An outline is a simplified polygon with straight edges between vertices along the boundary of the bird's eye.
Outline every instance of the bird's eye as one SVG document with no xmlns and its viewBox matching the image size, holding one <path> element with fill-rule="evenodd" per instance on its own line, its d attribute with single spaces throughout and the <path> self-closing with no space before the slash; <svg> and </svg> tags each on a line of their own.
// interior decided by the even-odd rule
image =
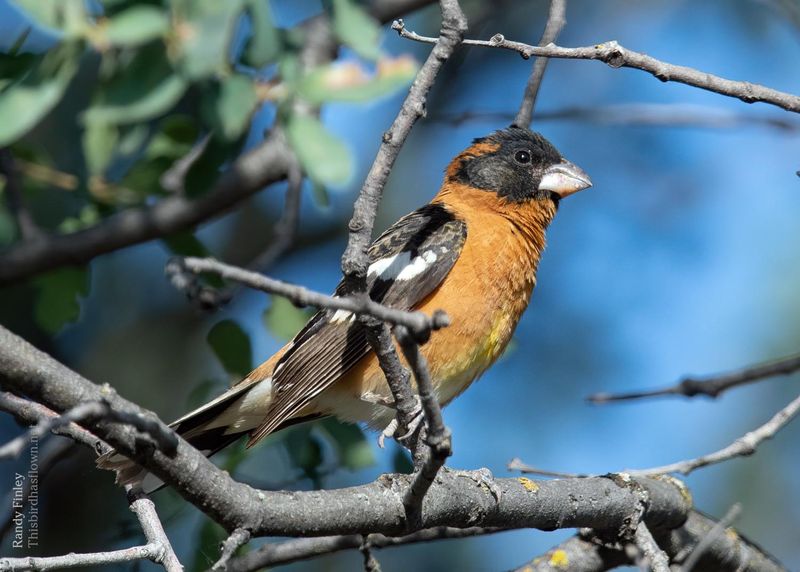
<svg viewBox="0 0 800 572">
<path fill-rule="evenodd" d="M 524 150 L 520 150 L 515 153 L 515 159 L 518 163 L 525 164 L 531 162 L 531 155 L 529 151 Z"/>
</svg>

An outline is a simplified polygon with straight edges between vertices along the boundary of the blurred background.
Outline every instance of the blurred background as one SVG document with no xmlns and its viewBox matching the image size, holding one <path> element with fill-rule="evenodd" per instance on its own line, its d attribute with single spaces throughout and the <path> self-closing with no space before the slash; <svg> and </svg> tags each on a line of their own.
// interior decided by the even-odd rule
<svg viewBox="0 0 800 572">
<path fill-rule="evenodd" d="M 594 407 L 585 401 L 587 394 L 667 386 L 684 375 L 714 373 L 794 353 L 800 346 L 800 117 L 762 104 L 753 105 L 597 62 L 552 60 L 541 90 L 533 126 L 592 176 L 594 188 L 565 200 L 551 229 L 533 300 L 516 332 L 512 348 L 484 377 L 444 411 L 454 435 L 453 468 L 489 468 L 496 476 L 509 476 L 506 465 L 513 456 L 550 470 L 597 473 L 658 465 L 716 450 L 769 418 L 798 391 L 798 375 L 734 390 L 717 400 L 675 398 Z M 214 313 L 201 310 L 165 280 L 164 264 L 173 253 L 206 252 L 233 264 L 251 265 L 270 246 L 284 203 L 286 184 L 276 184 L 196 232 L 128 248 L 95 259 L 87 269 L 61 269 L 0 290 L 0 322 L 97 383 L 109 383 L 124 396 L 170 420 L 222 390 L 234 375 L 272 355 L 302 324 L 305 313 L 265 294 L 239 289 L 229 304 Z M 22 168 L 25 200 L 39 226 L 64 232 L 87 227 L 118 210 L 159 200 L 158 176 L 214 122 L 203 95 L 217 89 L 202 71 L 180 105 L 105 132 L 82 115 L 89 104 L 107 112 L 115 97 L 96 91 L 114 81 L 111 61 L 86 54 L 59 103 L 21 136 L 6 140 Z M 794 0 L 571 1 L 559 45 L 584 46 L 610 40 L 667 61 L 800 94 L 800 4 Z M 356 101 L 325 101 L 320 119 L 332 154 L 346 168 L 333 179 L 316 172 L 304 186 L 296 241 L 277 261 L 257 268 L 273 276 L 326 292 L 335 288 L 353 202 L 384 132 L 396 114 L 413 71 L 407 58 L 422 62 L 430 47 L 400 39 L 384 25 L 376 39 L 378 52 L 347 42 L 338 60 L 368 71 L 384 65 L 383 85 Z M 377 231 L 433 197 L 447 162 L 473 139 L 510 123 L 532 65 L 511 52 L 462 48 L 443 72 L 392 173 L 379 214 Z M 719 518 L 737 500 L 744 509 L 735 527 L 793 569 L 800 569 L 800 426 L 795 422 L 751 456 L 698 471 L 687 479 L 698 508 Z M 395 444 L 378 450 L 373 434 L 330 423 L 303 426 L 270 438 L 243 459 L 239 451 L 217 457 L 243 480 L 265 488 L 330 488 L 366 483 L 384 471 L 407 470 L 407 460 Z M 91 453 L 75 447 L 43 478 L 39 555 L 105 550 L 138 542 L 140 531 L 111 475 L 95 470 Z M 566 538 L 571 532 L 515 531 L 492 536 L 391 549 L 376 553 L 385 570 L 503 570 L 522 563 Z M 169 534 L 186 569 L 206 569 L 217 559 L 216 544 L 225 534 L 168 489 L 154 497 Z M 465 2 L 472 37 L 488 38 L 499 31 L 509 38 L 536 44 L 544 26 L 547 1 Z M 284 52 L 256 68 L 237 63 L 236 70 L 267 85 L 301 47 L 297 26 L 330 6 L 318 1 L 271 0 L 268 4 Z M 0 42 L 6 74 L 11 54 L 40 54 L 63 42 L 70 32 L 43 25 L 8 0 L 0 0 Z M 258 91 L 252 120 L 220 115 L 231 136 L 209 160 L 211 176 L 285 115 L 287 103 Z M 360 566 L 361 555 L 353 551 L 288 567 L 292 570 L 350 570 Z M 409 29 L 436 36 L 439 9 L 432 5 L 405 17 Z M 252 46 L 253 23 L 247 18 L 232 26 L 231 57 Z M 0 245 L 11 245 L 20 235 L 6 207 L 0 205 Z M 26 467 L 26 456 L 0 467 L 0 491 L 10 490 L 14 471 Z M 71 190 L 37 174 L 36 166 L 76 178 Z M 125 1 L 88 3 L 90 14 L 113 15 Z M 0 437 L 4 441 L 20 432 L 12 418 L 1 416 Z M 2 556 L 17 556 L 5 535 Z M 59 447 L 58 438 L 48 438 L 42 449 Z M 125 568 L 153 569 L 146 561 Z"/>
</svg>

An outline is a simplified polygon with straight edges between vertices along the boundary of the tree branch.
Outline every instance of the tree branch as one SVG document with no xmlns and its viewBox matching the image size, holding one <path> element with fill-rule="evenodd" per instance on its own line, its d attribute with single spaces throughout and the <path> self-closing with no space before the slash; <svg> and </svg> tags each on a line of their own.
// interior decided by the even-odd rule
<svg viewBox="0 0 800 572">
<path fill-rule="evenodd" d="M 183 567 L 177 557 L 164 530 L 153 503 L 145 494 L 128 489 L 127 493 L 130 509 L 137 517 L 144 533 L 148 545 L 155 545 L 160 547 L 159 552 L 153 560 L 163 566 L 167 572 L 183 572 Z"/>
<path fill-rule="evenodd" d="M 444 63 L 459 45 L 467 28 L 466 18 L 456 0 L 441 0 L 442 24 L 439 38 L 431 39 L 434 47 L 419 71 L 399 112 L 388 131 L 384 133 L 382 142 L 354 206 L 354 213 L 349 224 L 350 234 L 347 247 L 342 258 L 342 266 L 347 292 L 365 292 L 368 263 L 367 250 L 371 241 L 375 217 L 385 184 L 402 146 L 416 121 L 424 115 L 427 95 Z"/>
<path fill-rule="evenodd" d="M 800 130 L 800 122 L 782 116 L 745 113 L 703 105 L 688 104 L 625 103 L 593 106 L 573 106 L 547 111 L 536 111 L 536 121 L 556 121 L 561 120 L 584 121 L 607 125 L 641 125 L 675 127 L 697 127 L 717 129 L 757 126 L 775 129 L 787 133 L 794 133 Z M 429 121 L 446 123 L 458 126 L 469 121 L 485 121 L 490 123 L 505 122 L 512 122 L 516 115 L 512 112 L 494 111 L 466 111 L 430 117 Z"/>
<path fill-rule="evenodd" d="M 246 528 L 254 535 L 317 536 L 376 532 L 391 535 L 408 533 L 403 500 L 411 479 L 410 475 L 385 475 L 373 483 L 340 490 L 273 492 L 255 490 L 232 479 L 182 439 L 173 458 L 136 438 L 137 431 L 127 425 L 87 419 L 87 428 L 169 484 L 181 495 L 227 529 Z M 580 527 L 612 529 L 629 520 L 640 503 L 639 496 L 628 487 L 606 478 L 535 482 L 527 479 L 495 479 L 493 484 L 500 492 L 499 499 L 484 485 L 457 473 L 441 473 L 428 492 L 419 523 L 419 529 L 441 526 L 470 527 L 474 526 L 546 529 Z M 138 414 L 144 413 L 139 407 L 115 394 L 110 388 L 94 385 L 0 326 L 0 386 L 23 393 L 55 410 L 68 410 L 83 401 L 92 401 L 104 397 L 113 409 Z M 674 527 L 682 524 L 689 506 L 685 493 L 669 480 L 633 479 L 648 491 L 650 502 L 645 520 L 654 527 Z"/>
<path fill-rule="evenodd" d="M 663 82 L 677 82 L 738 99 L 747 103 L 763 102 L 796 113 L 800 113 L 800 96 L 775 90 L 752 82 L 731 80 L 684 66 L 676 65 L 661 61 L 641 53 L 628 50 L 615 41 L 610 41 L 593 46 L 570 48 L 555 46 L 539 47 L 508 40 L 501 34 L 497 34 L 489 40 L 464 40 L 462 44 L 467 45 L 505 49 L 518 52 L 525 59 L 535 56 L 540 57 L 593 60 L 601 61 L 613 68 L 627 67 L 647 72 Z M 401 19 L 391 25 L 402 37 L 425 43 L 434 43 L 436 39 L 419 35 L 406 29 Z"/>
<path fill-rule="evenodd" d="M 21 242 L 0 254 L 0 286 L 26 278 L 37 273 L 68 265 L 85 264 L 96 256 L 156 238 L 172 234 L 206 221 L 222 213 L 266 186 L 286 177 L 288 166 L 288 149 L 283 137 L 273 134 L 255 149 L 241 156 L 208 193 L 194 200 L 179 195 L 163 199 L 153 206 L 127 209 L 111 216 L 91 228 L 64 235 L 48 235 Z"/>
<path fill-rule="evenodd" d="M 800 396 L 799 396 L 782 409 L 766 423 L 741 437 L 726 447 L 713 453 L 663 466 L 647 469 L 626 471 L 632 474 L 640 476 L 673 473 L 677 472 L 686 475 L 699 468 L 718 463 L 737 457 L 751 455 L 762 442 L 771 438 L 794 418 L 800 409 Z"/>
<path fill-rule="evenodd" d="M 703 377 L 687 377 L 674 385 L 656 390 L 640 391 L 619 394 L 599 393 L 588 396 L 587 400 L 593 403 L 601 404 L 613 401 L 620 401 L 671 395 L 682 395 L 690 398 L 699 395 L 703 395 L 714 398 L 731 388 L 751 383 L 779 375 L 789 375 L 800 370 L 800 355 L 795 355 L 766 363 L 747 367 L 743 369 L 718 375 Z"/>
<path fill-rule="evenodd" d="M 516 569 L 516 572 L 600 572 L 633 563 L 621 544 L 604 542 L 592 530 L 585 530 Z M 731 529 L 727 533 L 714 536 L 697 564 L 696 570 L 713 570 L 719 572 L 785 572 L 785 568 L 755 545 Z M 688 562 L 687 555 L 707 538 L 719 523 L 693 510 L 684 525 L 671 531 L 656 530 L 655 535 L 660 545 L 675 564 Z"/>
<path fill-rule="evenodd" d="M 351 535 L 296 539 L 283 542 L 266 544 L 246 555 L 230 561 L 227 568 L 227 572 L 250 572 L 256 570 L 310 559 L 346 550 L 358 549 L 365 539 L 371 548 L 378 549 L 445 539 L 457 539 L 496 533 L 506 530 L 501 528 L 487 528 L 477 527 L 465 528 L 437 527 L 419 531 L 405 536 L 393 537 L 377 534 L 371 534 L 366 537 L 358 534 Z"/>
<path fill-rule="evenodd" d="M 525 93 L 513 124 L 522 127 L 528 127 L 531 123 L 534 107 L 549 59 L 545 57 L 538 57 L 535 62 L 526 86 Z M 538 46 L 544 47 L 554 43 L 566 23 L 566 0 L 551 0 L 546 25 Z"/>
<path fill-rule="evenodd" d="M 452 454 L 451 433 L 444 423 L 440 405 L 435 394 L 426 359 L 421 355 L 417 342 L 404 326 L 397 326 L 394 332 L 405 358 L 414 375 L 426 424 L 424 442 L 428 447 L 427 454 L 416 473 L 411 485 L 406 493 L 404 501 L 408 520 L 413 523 L 420 518 L 424 498 L 447 459 Z"/>
<path fill-rule="evenodd" d="M 448 325 L 449 321 L 444 312 L 436 312 L 430 317 L 419 311 L 408 312 L 384 306 L 365 296 L 329 296 L 305 288 L 268 277 L 239 267 L 228 265 L 210 258 L 200 258 L 188 257 L 172 259 L 167 265 L 166 272 L 172 282 L 181 290 L 191 289 L 191 285 L 186 276 L 187 271 L 193 274 L 214 273 L 225 279 L 235 281 L 261 291 L 285 297 L 297 305 L 340 310 L 354 313 L 359 316 L 372 316 L 382 321 L 395 325 L 402 325 L 421 335 L 429 335 L 432 330 L 436 330 Z"/>
<path fill-rule="evenodd" d="M 88 229 L 64 235 L 42 235 L 30 240 L 25 240 L 0 253 L 0 286 L 12 283 L 42 272 L 65 266 L 85 264 L 97 256 L 184 230 L 209 220 L 223 213 L 270 184 L 285 179 L 288 174 L 287 156 L 290 150 L 284 138 L 272 136 L 250 152 L 239 157 L 217 182 L 213 189 L 195 201 L 178 195 L 164 199 L 152 206 L 127 209 L 110 217 Z M 418 9 L 433 0 L 375 0 L 369 8 L 373 16 L 384 23 L 399 15 Z"/>
<path fill-rule="evenodd" d="M 670 572 L 669 559 L 667 555 L 661 549 L 656 542 L 647 526 L 644 522 L 640 522 L 636 528 L 634 539 L 636 545 L 640 551 L 644 561 L 643 568 L 655 572 Z"/>
</svg>

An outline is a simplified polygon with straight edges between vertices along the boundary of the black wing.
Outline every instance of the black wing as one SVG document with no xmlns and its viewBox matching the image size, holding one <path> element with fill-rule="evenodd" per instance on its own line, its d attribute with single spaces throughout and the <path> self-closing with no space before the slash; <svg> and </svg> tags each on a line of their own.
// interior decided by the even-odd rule
<svg viewBox="0 0 800 572">
<path fill-rule="evenodd" d="M 373 300 L 398 309 L 411 310 L 439 286 L 460 255 L 467 233 L 466 223 L 456 218 L 443 204 L 434 203 L 426 206 L 402 218 L 381 235 L 369 248 L 370 269 L 367 279 L 368 292 Z M 276 365 L 273 375 L 272 401 L 266 417 L 260 426 L 251 434 L 250 445 L 269 433 L 298 412 L 314 398 L 336 381 L 370 351 L 364 328 L 353 315 L 343 311 L 323 310 L 316 314 L 296 336 L 289 348 Z M 342 283 L 336 289 L 335 295 L 342 295 Z"/>
</svg>

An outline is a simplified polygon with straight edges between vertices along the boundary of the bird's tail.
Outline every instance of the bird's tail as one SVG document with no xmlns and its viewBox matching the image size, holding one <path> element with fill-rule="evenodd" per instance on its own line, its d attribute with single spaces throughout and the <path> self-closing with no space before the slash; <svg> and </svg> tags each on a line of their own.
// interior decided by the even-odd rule
<svg viewBox="0 0 800 572">
<path fill-rule="evenodd" d="M 260 424 L 269 405 L 271 393 L 271 378 L 260 379 L 256 378 L 251 379 L 247 378 L 215 399 L 169 424 L 181 437 L 208 457 L 229 445 Z M 163 487 L 163 482 L 129 459 L 113 450 L 98 457 L 96 462 L 99 468 L 117 471 L 116 482 L 121 485 L 140 485 L 144 492 L 149 493 Z"/>
</svg>

